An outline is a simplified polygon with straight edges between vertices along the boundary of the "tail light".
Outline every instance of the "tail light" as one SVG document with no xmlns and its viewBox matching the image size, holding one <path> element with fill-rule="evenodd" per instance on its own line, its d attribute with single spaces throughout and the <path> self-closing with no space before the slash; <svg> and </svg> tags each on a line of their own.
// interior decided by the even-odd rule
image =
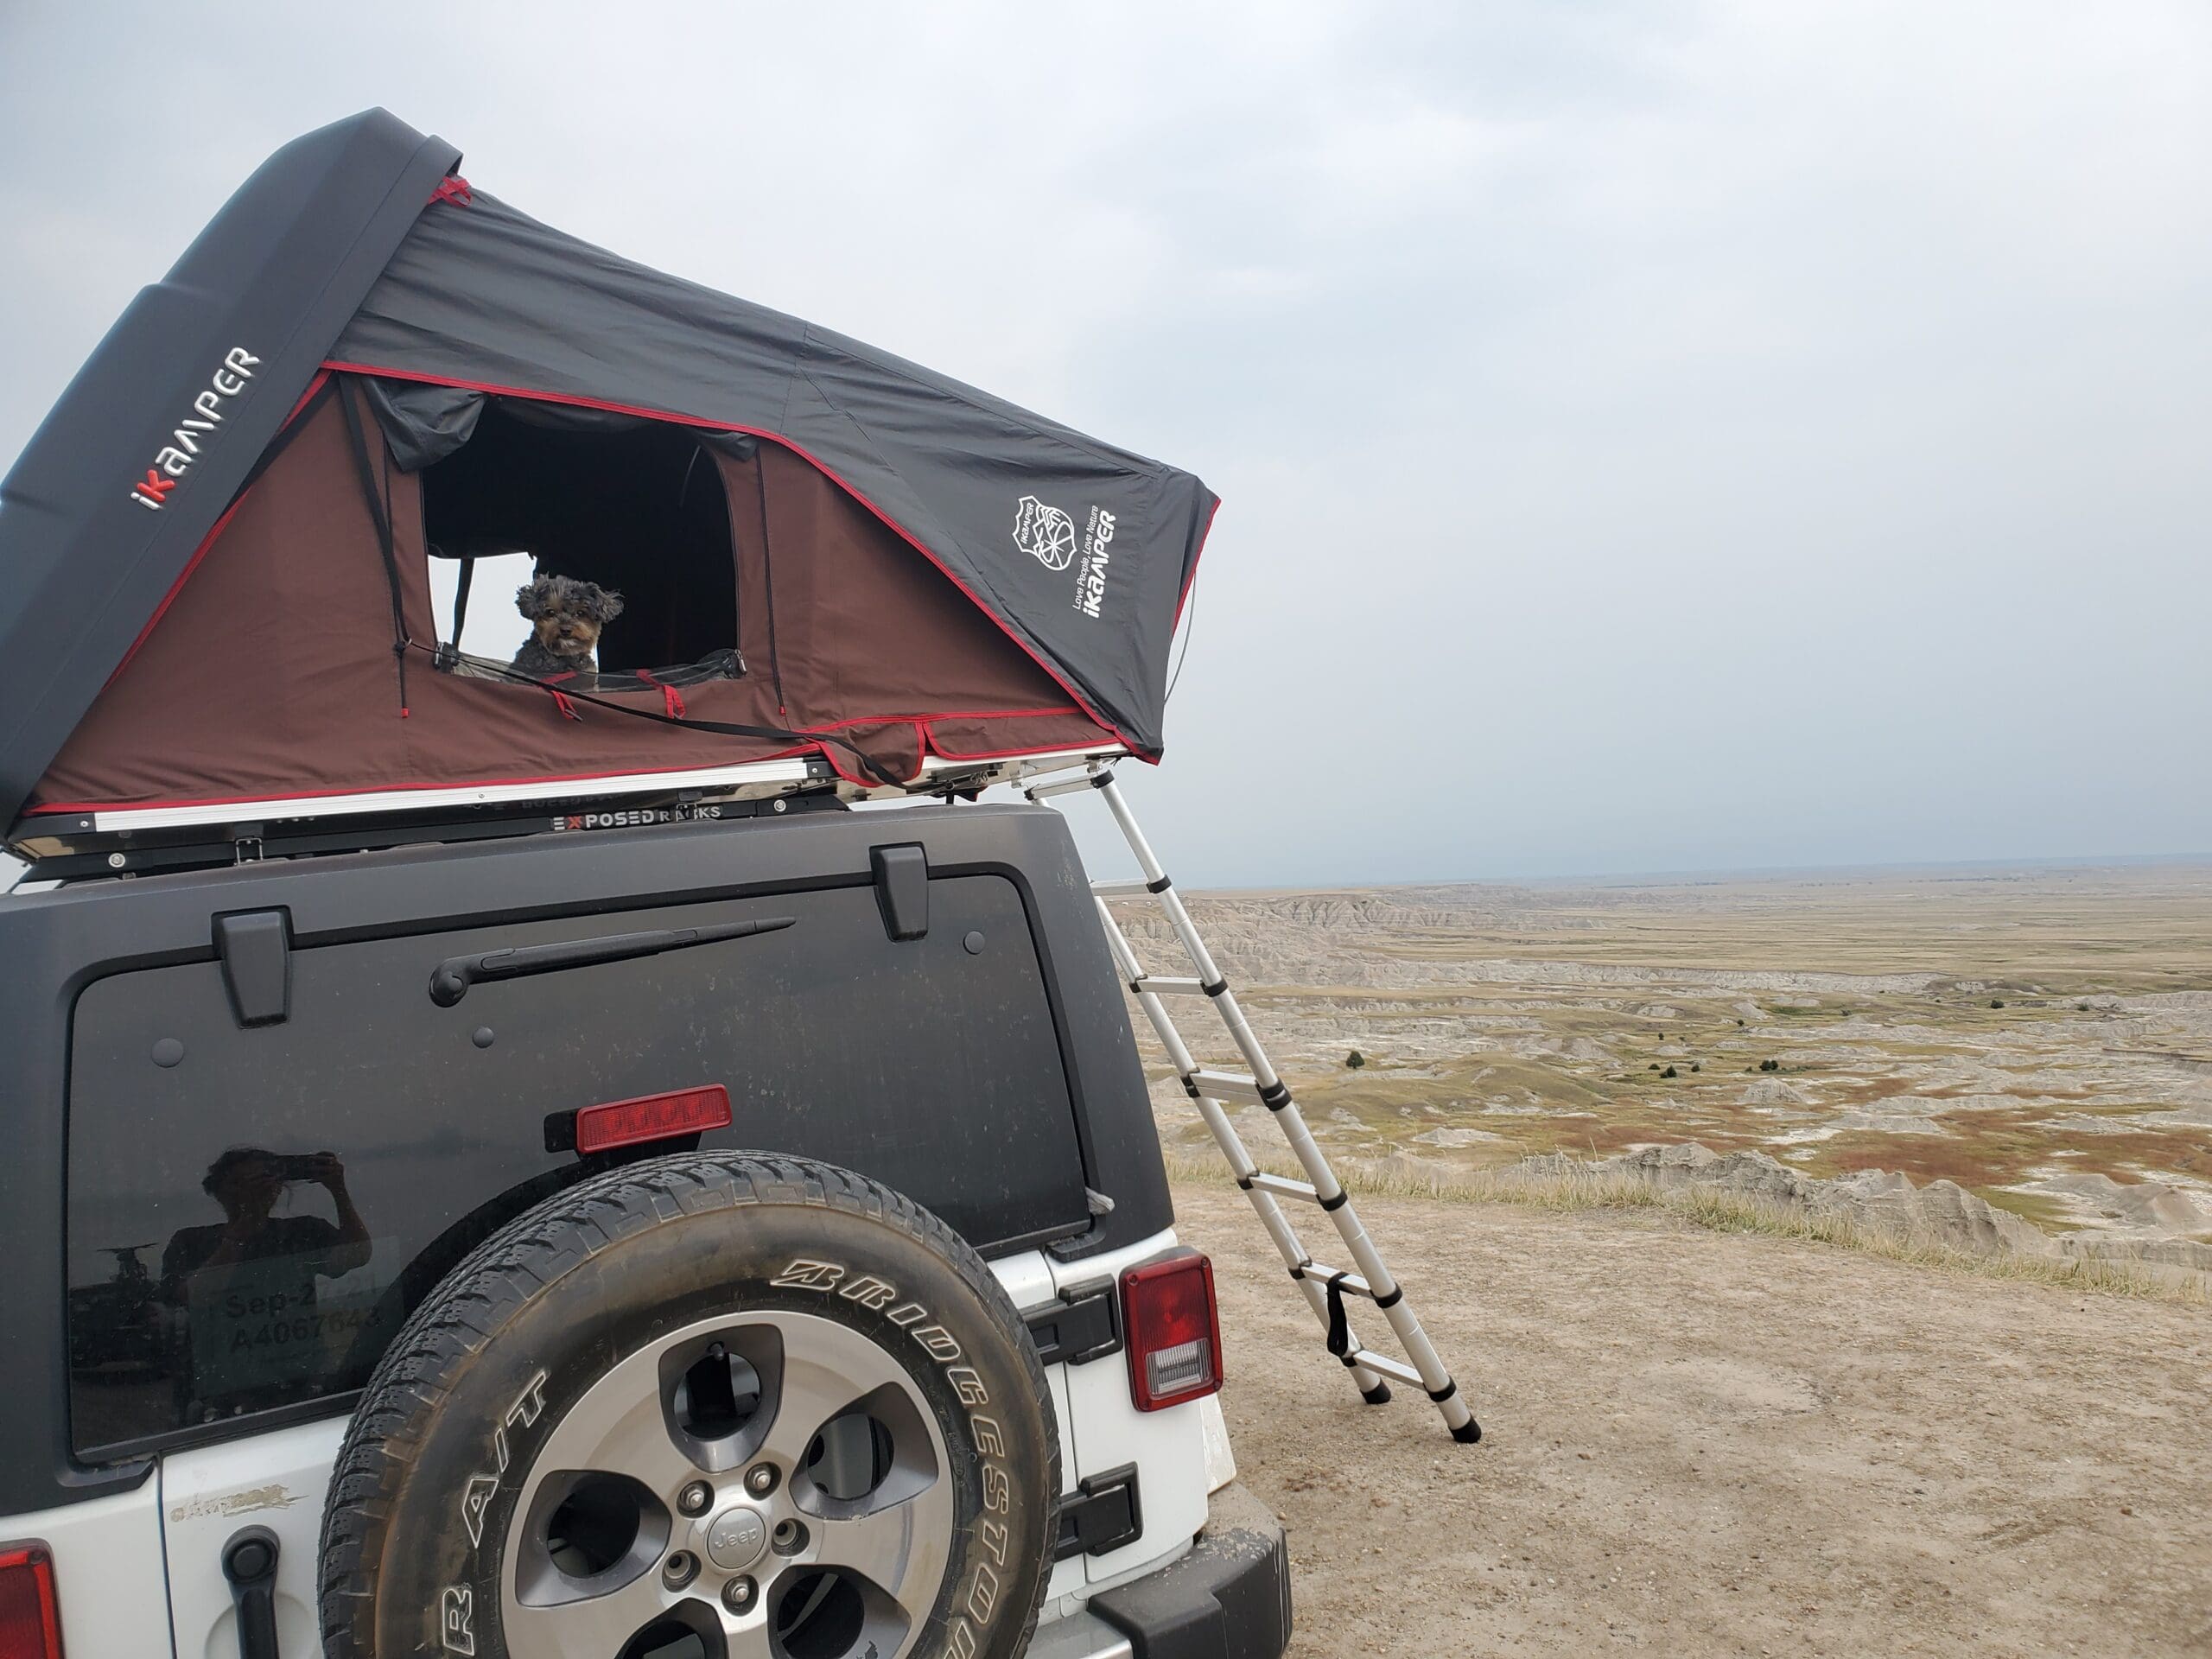
<svg viewBox="0 0 2212 1659">
<path fill-rule="evenodd" d="M 0 1546 L 0 1659 L 61 1659 L 60 1631 L 51 1555 L 45 1547 L 36 1544 Z"/>
<path fill-rule="evenodd" d="M 1124 1325 L 1133 1402 L 1140 1411 L 1156 1411 L 1217 1392 L 1222 1383 L 1219 1325 L 1211 1262 L 1204 1255 L 1191 1251 L 1127 1269 L 1122 1278 Z"/>
</svg>

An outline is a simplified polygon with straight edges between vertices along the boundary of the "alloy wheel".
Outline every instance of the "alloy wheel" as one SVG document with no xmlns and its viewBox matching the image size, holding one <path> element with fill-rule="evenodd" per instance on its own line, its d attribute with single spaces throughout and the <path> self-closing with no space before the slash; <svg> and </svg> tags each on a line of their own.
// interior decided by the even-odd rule
<svg viewBox="0 0 2212 1659">
<path fill-rule="evenodd" d="M 897 1659 L 911 1651 L 937 1601 L 951 1555 L 954 1498 L 943 1435 L 913 1380 L 889 1351 L 848 1326 L 808 1314 L 780 1312 L 738 1314 L 689 1325 L 625 1357 L 576 1401 L 537 1452 L 514 1512 L 502 1576 L 504 1624 L 514 1651 L 555 1659 Z"/>
</svg>

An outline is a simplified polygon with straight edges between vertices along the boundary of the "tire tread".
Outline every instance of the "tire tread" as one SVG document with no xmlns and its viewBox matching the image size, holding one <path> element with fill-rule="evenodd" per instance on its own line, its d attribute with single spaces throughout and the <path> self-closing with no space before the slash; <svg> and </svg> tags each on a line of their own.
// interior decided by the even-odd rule
<svg viewBox="0 0 2212 1659">
<path fill-rule="evenodd" d="M 971 1246 L 938 1217 L 904 1194 L 851 1171 L 787 1154 L 717 1152 L 680 1154 L 621 1166 L 569 1188 L 515 1219 L 471 1251 L 415 1310 L 378 1363 L 349 1426 L 333 1470 L 321 1541 L 320 1609 L 327 1659 L 366 1659 L 376 1586 L 370 1553 L 411 1463 L 410 1427 L 437 1408 L 460 1374 L 531 1297 L 605 1249 L 640 1231 L 707 1213 L 772 1203 L 837 1210 L 903 1234 L 954 1268 L 999 1333 L 1024 1362 L 1039 1399 L 1051 1397 L 1033 1345 L 1002 1287 Z M 1035 1629 L 1052 1573 L 1049 1536 L 1046 1560 L 1015 1653 L 1025 1649 Z M 1046 1515 L 1057 1513 L 1060 1451 L 1049 1405 Z"/>
</svg>

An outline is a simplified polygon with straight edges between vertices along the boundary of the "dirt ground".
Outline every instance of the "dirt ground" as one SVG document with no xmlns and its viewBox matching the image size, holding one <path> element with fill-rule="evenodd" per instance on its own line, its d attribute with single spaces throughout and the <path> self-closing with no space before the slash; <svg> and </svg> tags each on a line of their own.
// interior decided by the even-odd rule
<svg viewBox="0 0 2212 1659">
<path fill-rule="evenodd" d="M 1664 1217 L 1361 1198 L 1359 1207 L 1474 1403 L 1485 1439 L 1457 1446 L 1413 1389 L 1381 1410 L 1362 1407 L 1237 1192 L 1179 1184 L 1179 1228 L 1217 1263 L 1229 1382 L 1224 1400 L 1242 1478 L 1283 1518 L 1291 1536 L 1299 1656 L 1573 1654 L 1606 1647 L 1686 1655 L 1957 1653 L 1983 1655 L 2212 1655 L 2212 1316 L 2202 1307 L 2075 1293 L 1904 1265 L 1807 1242 L 1706 1231 Z M 1299 1218 L 1319 1255 L 1320 1217 Z"/>
</svg>

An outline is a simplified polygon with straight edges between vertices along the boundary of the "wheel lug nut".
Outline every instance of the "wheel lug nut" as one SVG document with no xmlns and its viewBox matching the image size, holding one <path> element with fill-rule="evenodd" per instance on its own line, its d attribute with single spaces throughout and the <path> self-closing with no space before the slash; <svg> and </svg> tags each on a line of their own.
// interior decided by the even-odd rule
<svg viewBox="0 0 2212 1659">
<path fill-rule="evenodd" d="M 664 1581 L 671 1588 L 679 1588 L 689 1584 L 697 1574 L 700 1567 L 697 1559 L 688 1552 L 677 1551 L 671 1554 L 664 1563 L 663 1571 Z"/>
<path fill-rule="evenodd" d="M 779 1480 L 778 1471 L 772 1465 L 763 1463 L 754 1466 L 746 1475 L 744 1484 L 748 1493 L 757 1497 L 767 1496 L 775 1490 Z"/>
<path fill-rule="evenodd" d="M 694 1516 L 703 1513 L 710 1505 L 712 1496 L 711 1490 L 706 1482 L 696 1481 L 684 1485 L 678 1496 L 678 1506 L 683 1514 Z"/>
<path fill-rule="evenodd" d="M 739 1577 L 726 1582 L 721 1592 L 721 1599 L 728 1609 L 733 1612 L 742 1613 L 751 1607 L 757 1593 L 756 1583 L 751 1577 Z"/>
</svg>

